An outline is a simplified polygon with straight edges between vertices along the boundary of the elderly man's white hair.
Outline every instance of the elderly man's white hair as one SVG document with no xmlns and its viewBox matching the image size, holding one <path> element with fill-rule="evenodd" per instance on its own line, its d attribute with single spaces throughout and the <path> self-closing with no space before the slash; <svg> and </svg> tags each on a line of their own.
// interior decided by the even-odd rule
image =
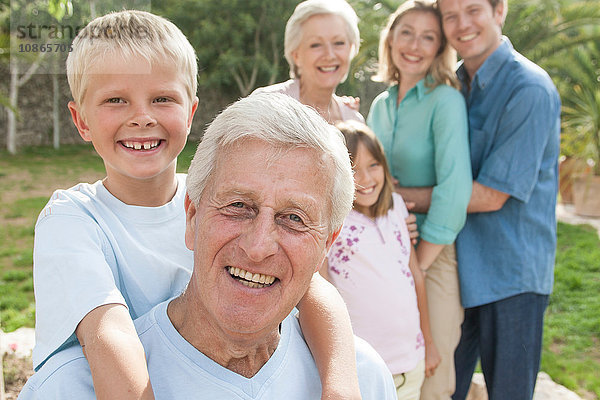
<svg viewBox="0 0 600 400">
<path fill-rule="evenodd" d="M 341 17 L 346 27 L 346 33 L 352 48 L 350 54 L 351 61 L 358 52 L 360 45 L 360 35 L 358 27 L 358 18 L 354 10 L 346 0 L 307 0 L 298 4 L 293 14 L 288 20 L 286 24 L 284 39 L 284 55 L 290 67 L 290 78 L 300 78 L 300 72 L 293 61 L 292 52 L 298 48 L 302 39 L 302 24 L 311 17 L 315 15 L 331 14 Z M 347 75 L 343 77 L 342 82 L 346 79 Z"/>
<path fill-rule="evenodd" d="M 324 185 L 329 184 L 331 214 L 329 224 L 330 233 L 338 229 L 352 208 L 355 189 L 349 155 L 342 135 L 337 128 L 329 124 L 313 109 L 284 94 L 274 93 L 258 93 L 242 99 L 231 105 L 218 115 L 207 129 L 191 163 L 187 179 L 187 191 L 192 203 L 198 204 L 209 179 L 213 173 L 220 152 L 242 139 L 258 139 L 282 150 L 301 147 L 313 149 L 321 155 L 325 164 L 331 166 L 322 170 Z"/>
</svg>

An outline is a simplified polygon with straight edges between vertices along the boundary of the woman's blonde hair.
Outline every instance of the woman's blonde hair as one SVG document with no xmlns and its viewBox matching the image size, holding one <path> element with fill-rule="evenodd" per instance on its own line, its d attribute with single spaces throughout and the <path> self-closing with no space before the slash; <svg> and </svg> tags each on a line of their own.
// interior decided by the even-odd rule
<svg viewBox="0 0 600 400">
<path fill-rule="evenodd" d="M 401 78 L 401 74 L 397 67 L 394 65 L 390 49 L 391 39 L 395 29 L 402 17 L 411 12 L 417 12 L 430 13 L 434 15 L 439 24 L 441 36 L 441 43 L 438 52 L 427 73 L 431 78 L 425 80 L 425 85 L 429 88 L 434 88 L 442 83 L 458 89 L 460 86 L 455 74 L 456 60 L 456 52 L 449 44 L 444 34 L 443 35 L 441 16 L 437 4 L 431 0 L 408 0 L 399 7 L 395 12 L 390 15 L 386 26 L 380 34 L 379 51 L 378 72 L 371 80 L 387 83 L 391 85 L 400 83 Z"/>
<path fill-rule="evenodd" d="M 369 209 L 371 216 L 376 217 L 385 215 L 393 206 L 392 191 L 393 193 L 393 182 L 392 178 L 382 145 L 370 128 L 364 124 L 353 120 L 339 122 L 335 125 L 342 133 L 345 139 L 352 164 L 354 165 L 358 144 L 362 143 L 377 162 L 381 164 L 384 170 L 384 181 L 383 186 L 377 200 Z"/>
</svg>

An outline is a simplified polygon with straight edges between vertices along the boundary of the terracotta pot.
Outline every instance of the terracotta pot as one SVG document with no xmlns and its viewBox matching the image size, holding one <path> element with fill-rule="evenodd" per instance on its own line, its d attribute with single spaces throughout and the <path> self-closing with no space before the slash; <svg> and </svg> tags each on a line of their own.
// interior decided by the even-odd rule
<svg viewBox="0 0 600 400">
<path fill-rule="evenodd" d="M 577 177 L 573 181 L 573 196 L 576 214 L 584 216 L 596 217 L 600 217 L 600 176 L 591 175 Z"/>
<path fill-rule="evenodd" d="M 560 199 L 563 204 L 573 204 L 573 182 L 576 176 L 591 174 L 591 167 L 583 160 L 568 156 L 562 156 L 559 163 L 559 187 Z"/>
</svg>

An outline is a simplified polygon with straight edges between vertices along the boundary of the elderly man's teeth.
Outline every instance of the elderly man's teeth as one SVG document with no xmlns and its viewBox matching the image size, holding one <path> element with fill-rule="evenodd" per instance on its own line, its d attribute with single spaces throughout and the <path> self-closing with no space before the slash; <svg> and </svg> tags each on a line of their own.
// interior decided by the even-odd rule
<svg viewBox="0 0 600 400">
<path fill-rule="evenodd" d="M 261 288 L 269 286 L 277 279 L 273 276 L 256 273 L 252 273 L 237 267 L 227 267 L 229 273 L 234 277 L 240 282 L 246 286 L 253 288 Z"/>
</svg>

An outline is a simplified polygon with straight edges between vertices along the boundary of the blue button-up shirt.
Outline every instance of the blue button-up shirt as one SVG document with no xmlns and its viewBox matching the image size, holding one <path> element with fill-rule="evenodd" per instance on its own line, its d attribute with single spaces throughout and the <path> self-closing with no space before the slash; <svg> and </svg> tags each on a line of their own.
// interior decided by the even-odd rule
<svg viewBox="0 0 600 400">
<path fill-rule="evenodd" d="M 463 307 L 475 307 L 527 292 L 550 295 L 552 288 L 556 241 L 556 225 L 555 210 L 558 184 L 557 163 L 559 152 L 560 114 L 560 99 L 551 79 L 542 69 L 515 51 L 507 38 L 503 38 L 502 43 L 477 71 L 469 85 L 466 71 L 462 65 L 457 73 L 463 84 L 463 93 L 467 103 L 473 180 L 511 196 L 499 211 L 469 214 L 465 226 L 457 238 L 457 253 Z"/>
</svg>

